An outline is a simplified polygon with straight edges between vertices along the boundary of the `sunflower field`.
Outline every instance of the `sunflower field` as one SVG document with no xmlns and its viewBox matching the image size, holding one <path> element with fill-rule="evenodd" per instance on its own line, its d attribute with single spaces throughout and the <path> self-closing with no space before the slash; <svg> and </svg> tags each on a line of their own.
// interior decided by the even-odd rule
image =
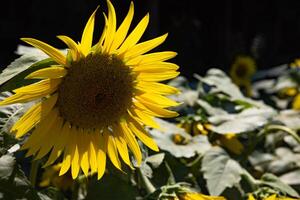
<svg viewBox="0 0 300 200">
<path fill-rule="evenodd" d="M 14 52 L 19 56 L 1 72 L 0 80 L 0 199 L 57 200 L 261 200 L 300 200 L 300 59 L 295 58 L 288 63 L 262 70 L 258 68 L 254 57 L 246 54 L 236 55 L 228 72 L 216 67 L 209 68 L 203 75 L 195 73 L 191 79 L 179 74 L 181 68 L 172 60 L 178 54 L 170 49 L 156 50 L 168 37 L 168 33 L 148 39 L 143 38 L 150 21 L 148 13 L 133 25 L 135 8 L 132 1 L 125 16 L 120 18 L 111 0 L 107 0 L 107 12 L 103 12 L 104 24 L 99 27 L 95 21 L 97 12 L 102 12 L 102 8 L 97 7 L 86 21 L 80 40 L 62 34 L 56 37 L 65 45 L 65 49 L 57 48 L 36 38 L 21 38 L 22 42 Z M 101 30 L 100 36 L 94 34 L 94 30 Z"/>
</svg>

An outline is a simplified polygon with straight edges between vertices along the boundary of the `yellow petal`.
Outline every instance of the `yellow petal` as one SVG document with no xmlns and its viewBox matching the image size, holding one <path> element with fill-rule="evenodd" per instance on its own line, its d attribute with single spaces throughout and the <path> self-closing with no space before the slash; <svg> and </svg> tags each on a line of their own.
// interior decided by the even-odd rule
<svg viewBox="0 0 300 200">
<path fill-rule="evenodd" d="M 70 37 L 62 35 L 58 35 L 60 36 L 56 36 L 65 43 L 71 51 L 71 53 L 73 61 L 77 61 L 80 57 L 79 48 L 76 42 L 71 39 Z"/>
<path fill-rule="evenodd" d="M 118 169 L 122 171 L 121 167 L 121 163 L 119 159 L 118 154 L 117 148 L 115 142 L 114 136 L 112 136 L 112 134 L 107 132 L 103 133 L 108 135 L 107 148 L 108 155 L 113 165 Z"/>
<path fill-rule="evenodd" d="M 62 65 L 66 65 L 66 57 L 57 49 L 41 41 L 31 38 L 21 38 L 21 40 L 41 50 L 53 59 L 53 60 Z"/>
<path fill-rule="evenodd" d="M 129 113 L 130 115 L 131 113 L 132 117 L 141 123 L 151 127 L 154 128 L 158 129 L 160 128 L 158 124 L 154 121 L 153 116 L 150 115 L 137 109 L 131 109 Z"/>
<path fill-rule="evenodd" d="M 108 12 L 108 23 L 107 32 L 104 43 L 103 48 L 105 53 L 110 53 L 111 46 L 115 36 L 116 30 L 116 15 L 115 10 L 110 0 L 107 0 Z"/>
<path fill-rule="evenodd" d="M 127 122 L 124 120 L 123 119 L 120 123 L 120 127 L 123 132 L 124 136 L 124 138 L 126 141 L 136 160 L 138 165 L 140 165 L 142 160 L 142 155 L 138 144 L 135 137 L 134 136 L 131 131 L 128 127 Z"/>
<path fill-rule="evenodd" d="M 119 55 L 124 53 L 129 49 L 132 47 L 139 41 L 147 27 L 149 22 L 149 14 L 147 14 L 139 23 L 135 28 L 129 35 L 125 40 L 118 50 L 118 53 Z"/>
<path fill-rule="evenodd" d="M 15 94 L 7 98 L 0 102 L 0 106 L 17 103 L 23 103 L 31 101 L 48 95 L 52 93 L 57 90 L 58 85 L 60 84 L 62 80 L 60 79 L 46 79 L 36 83 L 26 86 L 14 90 Z"/>
<path fill-rule="evenodd" d="M 95 46 L 94 49 L 95 53 L 102 53 L 103 51 L 103 43 L 107 33 L 108 25 L 108 21 L 106 15 L 103 13 L 105 21 L 105 24 L 100 38 L 98 42 Z"/>
<path fill-rule="evenodd" d="M 295 96 L 294 99 L 292 103 L 292 108 L 295 110 L 300 110 L 300 94 L 299 94 Z"/>
<path fill-rule="evenodd" d="M 91 173 L 93 174 L 97 172 L 97 153 L 96 153 L 98 149 L 96 144 L 95 143 L 99 141 L 99 137 L 98 133 L 93 132 L 92 134 L 88 134 L 90 135 L 89 146 L 89 160 L 91 168 Z"/>
<path fill-rule="evenodd" d="M 128 120 L 129 120 L 128 124 L 129 128 L 142 142 L 150 148 L 155 151 L 159 151 L 159 149 L 157 145 L 153 139 L 151 137 L 139 123 L 134 120 L 129 118 Z"/>
<path fill-rule="evenodd" d="M 146 72 L 148 73 L 143 72 L 138 74 L 136 78 L 139 81 L 152 81 L 157 82 L 166 80 L 171 79 L 177 77 L 180 73 L 181 72 L 173 71 L 169 71 L 165 72 L 151 73 Z"/>
<path fill-rule="evenodd" d="M 140 102 L 144 105 L 145 108 L 155 114 L 153 116 L 169 118 L 176 117 L 178 116 L 178 113 L 174 111 L 167 110 L 159 106 L 158 106 L 155 104 L 149 102 L 143 101 L 144 102 Z M 147 113 L 146 111 L 145 113 Z"/>
<path fill-rule="evenodd" d="M 248 196 L 248 200 L 255 200 L 254 196 L 251 194 Z"/>
<path fill-rule="evenodd" d="M 59 116 L 50 128 L 47 133 L 47 135 L 46 133 L 42 139 L 41 137 L 41 141 L 45 141 L 41 143 L 39 152 L 38 153 L 35 157 L 34 159 L 36 160 L 41 158 L 45 156 L 46 154 L 50 152 L 50 151 L 53 146 L 53 145 L 56 141 L 62 128 L 63 123 L 63 119 L 60 117 Z M 45 142 L 46 141 L 48 142 Z"/>
<path fill-rule="evenodd" d="M 134 168 L 131 165 L 130 158 L 129 160 L 129 155 L 126 141 L 125 140 L 123 137 L 124 134 L 120 128 L 114 127 L 114 133 L 116 145 L 119 153 L 122 159 L 125 163 L 126 164 L 131 168 Z"/>
<path fill-rule="evenodd" d="M 125 54 L 124 55 L 124 59 L 127 60 L 127 59 L 135 57 L 143 54 L 153 49 L 163 43 L 166 39 L 168 35 L 169 34 L 165 34 L 161 36 L 144 42 L 138 44 L 127 50 Z"/>
<path fill-rule="evenodd" d="M 106 166 L 106 156 L 108 140 L 108 135 L 106 134 L 97 133 L 99 134 L 99 141 L 96 142 L 99 142 L 99 148 L 97 152 L 97 157 L 98 177 L 98 181 L 104 174 Z"/>
<path fill-rule="evenodd" d="M 72 164 L 73 155 L 75 151 L 76 143 L 76 137 L 75 139 L 74 134 L 77 134 L 77 132 L 75 132 L 73 127 L 69 126 L 69 130 L 68 130 L 70 135 L 69 140 L 66 141 L 64 152 L 64 157 L 61 168 L 59 173 L 59 177 L 60 176 L 64 174 L 68 171 Z"/>
<path fill-rule="evenodd" d="M 98 11 L 99 5 L 94 12 L 93 12 L 88 21 L 84 29 L 81 40 L 81 45 L 80 43 L 81 50 L 84 55 L 86 55 L 90 52 L 92 44 L 93 38 L 94 26 L 95 20 L 95 16 L 97 9 Z"/>
<path fill-rule="evenodd" d="M 22 136 L 30 130 L 39 122 L 47 116 L 52 109 L 56 103 L 58 95 L 54 94 L 44 101 L 38 103 L 30 108 L 14 125 L 11 129 L 11 132 L 16 132 L 16 138 L 18 138 Z"/>
<path fill-rule="evenodd" d="M 180 103 L 174 101 L 164 96 L 158 94 L 150 93 L 144 93 L 142 94 L 134 97 L 138 100 L 144 103 L 144 102 L 148 102 L 156 105 L 163 108 L 167 107 L 171 107 L 180 105 Z"/>
<path fill-rule="evenodd" d="M 265 199 L 266 200 L 276 200 L 276 194 L 274 194 Z"/>
<path fill-rule="evenodd" d="M 165 61 L 175 57 L 178 54 L 175 52 L 170 51 L 167 51 L 163 52 L 159 52 L 151 53 L 143 55 L 138 56 L 128 60 L 126 63 L 127 66 L 136 65 L 148 64 L 153 63 Z"/>
<path fill-rule="evenodd" d="M 29 149 L 29 150 L 26 155 L 27 156 L 33 155 L 39 150 L 41 146 L 41 142 L 39 141 L 43 141 L 42 139 L 47 137 L 47 134 L 51 127 L 55 122 L 59 116 L 58 114 L 59 114 L 57 109 L 54 109 L 50 111 L 50 112 L 44 119 L 39 122 L 37 126 L 34 130 L 21 149 Z"/>
<path fill-rule="evenodd" d="M 129 10 L 127 15 L 118 29 L 115 35 L 115 37 L 111 47 L 111 51 L 115 51 L 122 43 L 126 37 L 127 34 L 131 23 L 133 18 L 134 12 L 134 6 L 133 2 L 131 2 Z"/>
<path fill-rule="evenodd" d="M 78 136 L 78 134 L 80 134 L 78 130 L 74 130 L 77 128 L 73 128 L 75 129 L 71 131 L 73 132 L 73 131 L 75 132 L 74 137 L 74 144 L 71 145 L 75 146 L 72 148 L 74 149 L 71 158 L 72 156 L 71 168 L 71 172 L 73 180 L 74 179 L 76 179 L 79 173 L 80 167 L 79 158 L 80 154 L 79 156 L 79 151 L 77 143 L 80 142 Z"/>
<path fill-rule="evenodd" d="M 80 160 L 79 160 L 81 168 L 83 172 L 86 177 L 88 176 L 88 172 L 90 167 L 89 164 L 89 156 L 88 154 L 89 150 L 89 146 L 90 140 L 88 134 L 83 130 L 81 130 L 78 136 L 80 143 L 78 143 L 79 151 Z"/>
<path fill-rule="evenodd" d="M 64 77 L 67 73 L 67 71 L 64 67 L 58 66 L 52 66 L 50 67 L 41 69 L 34 72 L 25 77 L 27 79 L 46 79 L 48 78 L 53 79 L 60 78 Z"/>
<path fill-rule="evenodd" d="M 139 65 L 132 67 L 132 71 L 137 72 L 158 72 L 171 71 L 176 70 L 180 67 L 179 66 L 173 63 L 163 62 L 156 62 L 158 63 L 147 64 Z"/>
<path fill-rule="evenodd" d="M 135 87 L 136 88 L 144 92 L 156 93 L 158 94 L 167 95 L 176 94 L 180 92 L 180 90 L 176 88 L 165 84 L 153 82 L 150 82 L 138 81 Z"/>
<path fill-rule="evenodd" d="M 53 148 L 49 157 L 47 161 L 44 165 L 43 167 L 46 167 L 52 164 L 61 154 L 66 145 L 68 140 L 72 137 L 70 133 L 70 125 L 67 121 L 63 126 L 60 133 L 58 134 L 58 138 L 57 138 L 55 143 L 53 144 Z"/>
</svg>

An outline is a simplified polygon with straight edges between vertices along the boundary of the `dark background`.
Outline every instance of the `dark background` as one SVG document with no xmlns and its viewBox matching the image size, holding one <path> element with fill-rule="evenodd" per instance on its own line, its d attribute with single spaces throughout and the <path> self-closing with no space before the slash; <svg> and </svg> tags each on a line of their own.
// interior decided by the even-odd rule
<svg viewBox="0 0 300 200">
<path fill-rule="evenodd" d="M 240 54 L 252 55 L 257 61 L 258 69 L 266 69 L 281 64 L 290 62 L 300 56 L 300 0 L 208 0 L 186 0 L 182 1 L 174 0 L 134 0 L 135 8 L 134 26 L 149 10 L 150 14 L 150 24 L 143 39 L 148 39 L 169 32 L 167 42 L 158 49 L 178 51 L 178 55 L 173 61 L 181 66 L 181 71 L 183 75 L 190 77 L 195 73 L 203 74 L 209 67 L 218 67 L 227 71 L 234 57 Z M 55 36 L 61 34 L 68 35 L 76 41 L 80 40 L 82 31 L 87 20 L 98 4 L 101 11 L 97 13 L 95 38 L 98 39 L 103 26 L 103 20 L 102 11 L 107 11 L 105 0 L 28 0 L 24 1 L 18 0 L 1 1 L 0 10 L 0 65 L 2 69 L 17 57 L 14 52 L 18 44 L 22 43 L 18 38 L 23 37 L 32 37 L 39 39 L 59 48 L 65 47 Z M 118 24 L 122 21 L 128 10 L 130 0 L 112 0 L 117 13 Z"/>
</svg>

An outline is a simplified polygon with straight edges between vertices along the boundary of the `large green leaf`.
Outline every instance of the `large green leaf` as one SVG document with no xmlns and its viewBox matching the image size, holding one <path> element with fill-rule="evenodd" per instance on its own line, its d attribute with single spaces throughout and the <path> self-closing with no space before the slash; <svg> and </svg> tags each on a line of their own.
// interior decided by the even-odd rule
<svg viewBox="0 0 300 200">
<path fill-rule="evenodd" d="M 241 179 L 242 168 L 235 160 L 231 159 L 227 153 L 223 149 L 219 147 L 215 147 L 210 150 L 206 152 L 203 158 L 202 163 L 201 171 L 202 171 L 207 182 L 207 186 L 208 190 L 211 195 L 220 195 L 226 188 L 230 188 L 239 183 Z"/>
<path fill-rule="evenodd" d="M 51 59 L 49 58 L 41 60 L 39 59 L 41 58 L 37 58 L 34 56 L 30 56 L 24 55 L 17 59 L 3 71 L 0 75 L 0 92 L 7 91 L 11 91 L 19 87 L 30 84 L 36 81 L 36 80 L 23 79 L 26 77 L 26 76 L 35 71 L 39 69 L 47 67 L 56 63 Z"/>
</svg>

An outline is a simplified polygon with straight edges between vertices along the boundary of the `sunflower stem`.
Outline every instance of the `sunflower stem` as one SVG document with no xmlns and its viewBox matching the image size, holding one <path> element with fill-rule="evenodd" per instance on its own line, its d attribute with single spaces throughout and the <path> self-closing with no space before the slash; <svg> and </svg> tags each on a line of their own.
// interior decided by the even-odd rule
<svg viewBox="0 0 300 200">
<path fill-rule="evenodd" d="M 297 134 L 296 132 L 289 128 L 285 126 L 279 125 L 269 125 L 266 129 L 268 130 L 266 131 L 276 130 L 280 130 L 285 132 L 292 136 L 300 145 L 300 138 Z"/>
<path fill-rule="evenodd" d="M 140 176 L 142 184 L 144 187 L 147 193 L 148 194 L 149 194 L 153 193 L 156 189 L 150 181 L 142 172 L 140 168 L 137 168 L 137 171 Z"/>
<path fill-rule="evenodd" d="M 39 166 L 39 160 L 36 160 L 32 161 L 29 177 L 29 179 L 33 187 L 35 187 L 36 184 L 36 180 Z"/>
<path fill-rule="evenodd" d="M 260 181 L 254 178 L 247 170 L 243 170 L 241 175 L 247 182 L 251 188 L 252 191 L 255 191 L 258 187 L 258 186 L 260 183 Z"/>
</svg>

